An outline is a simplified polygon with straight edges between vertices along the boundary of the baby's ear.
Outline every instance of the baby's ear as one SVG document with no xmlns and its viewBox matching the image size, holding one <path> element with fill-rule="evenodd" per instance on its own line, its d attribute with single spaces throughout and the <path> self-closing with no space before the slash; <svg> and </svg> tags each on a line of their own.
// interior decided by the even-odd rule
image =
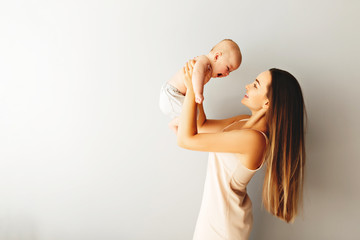
<svg viewBox="0 0 360 240">
<path fill-rule="evenodd" d="M 214 60 L 217 61 L 220 56 L 222 56 L 222 53 L 220 52 L 216 52 L 214 56 Z"/>
</svg>

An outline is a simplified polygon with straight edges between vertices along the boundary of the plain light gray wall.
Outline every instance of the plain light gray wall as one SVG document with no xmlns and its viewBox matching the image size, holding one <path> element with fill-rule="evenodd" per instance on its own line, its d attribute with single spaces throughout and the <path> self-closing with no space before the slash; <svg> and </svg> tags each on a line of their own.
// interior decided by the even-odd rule
<svg viewBox="0 0 360 240">
<path fill-rule="evenodd" d="M 284 68 L 296 76 L 302 87 L 307 109 L 309 122 L 306 138 L 307 158 L 304 203 L 304 213 L 298 217 L 293 225 L 287 224 L 270 215 L 261 206 L 261 194 L 264 169 L 256 174 L 248 188 L 254 210 L 254 224 L 251 239 L 358 239 L 360 210 L 359 137 L 359 59 L 360 51 L 359 16 L 360 2 L 339 0 L 327 1 L 255 1 L 93 1 L 0 1 L 0 240 L 96 240 L 100 239 L 143 240 L 178 240 L 191 239 L 200 206 L 207 162 L 207 153 L 183 150 L 177 146 L 175 136 L 167 127 L 168 120 L 157 107 L 160 85 L 171 77 L 187 60 L 195 56 L 208 53 L 212 46 L 224 38 L 231 38 L 239 44 L 243 54 L 243 64 L 227 78 L 210 82 L 205 89 L 205 108 L 208 118 L 224 118 L 249 112 L 240 102 L 245 92 L 244 86 L 250 82 L 260 73 L 272 67 Z"/>
</svg>

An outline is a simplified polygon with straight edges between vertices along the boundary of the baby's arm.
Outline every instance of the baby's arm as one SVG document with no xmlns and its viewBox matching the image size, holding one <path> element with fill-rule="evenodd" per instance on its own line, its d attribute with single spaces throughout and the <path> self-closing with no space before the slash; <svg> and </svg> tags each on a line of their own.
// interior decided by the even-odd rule
<svg viewBox="0 0 360 240">
<path fill-rule="evenodd" d="M 209 60 L 205 55 L 197 57 L 196 62 L 194 66 L 193 72 L 192 79 L 193 88 L 195 96 L 195 102 L 201 104 L 204 98 L 203 95 L 203 89 L 207 72 L 208 67 L 207 69 L 208 64 L 210 64 Z"/>
</svg>

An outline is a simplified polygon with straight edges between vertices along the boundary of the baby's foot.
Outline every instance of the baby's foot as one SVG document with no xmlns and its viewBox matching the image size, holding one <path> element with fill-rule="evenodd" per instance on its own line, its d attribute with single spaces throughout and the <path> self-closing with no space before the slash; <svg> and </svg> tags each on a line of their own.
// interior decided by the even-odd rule
<svg viewBox="0 0 360 240">
<path fill-rule="evenodd" d="M 173 126 L 169 126 L 171 130 L 176 134 L 174 135 L 177 135 L 178 129 L 178 125 L 171 125 Z"/>
<path fill-rule="evenodd" d="M 179 122 L 180 121 L 178 117 L 175 118 L 171 120 L 173 121 L 170 121 L 168 125 L 171 130 L 173 130 L 176 135 L 177 135 L 178 128 Z"/>
</svg>

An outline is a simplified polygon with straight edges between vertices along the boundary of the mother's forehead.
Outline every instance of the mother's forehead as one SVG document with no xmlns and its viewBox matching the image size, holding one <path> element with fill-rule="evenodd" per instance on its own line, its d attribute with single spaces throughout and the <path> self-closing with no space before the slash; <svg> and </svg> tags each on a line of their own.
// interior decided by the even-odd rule
<svg viewBox="0 0 360 240">
<path fill-rule="evenodd" d="M 267 85 L 271 83 L 271 74 L 269 70 L 265 71 L 261 73 L 257 76 L 257 78 L 261 85 Z"/>
</svg>

